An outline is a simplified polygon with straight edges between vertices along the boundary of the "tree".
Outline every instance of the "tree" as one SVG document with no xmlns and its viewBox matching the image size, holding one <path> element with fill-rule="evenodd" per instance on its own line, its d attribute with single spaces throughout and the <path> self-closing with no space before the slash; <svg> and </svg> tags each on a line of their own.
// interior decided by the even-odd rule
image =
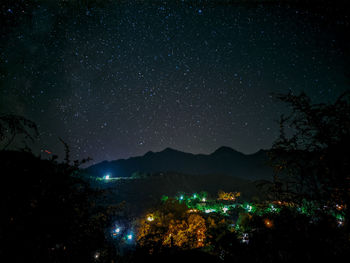
<svg viewBox="0 0 350 263">
<path fill-rule="evenodd" d="M 0 151 L 1 182 L 0 187 L 0 219 L 1 223 L 0 230 L 0 241 L 3 245 L 0 249 L 1 258 L 10 258 L 14 262 L 28 261 L 33 262 L 95 262 L 94 253 L 98 252 L 101 260 L 110 261 L 115 255 L 114 246 L 108 242 L 104 230 L 109 227 L 115 215 L 120 208 L 118 205 L 106 207 L 99 205 L 98 201 L 103 191 L 94 190 L 81 178 L 78 166 L 85 161 L 74 161 L 72 166 L 69 158 L 62 163 L 56 161 L 56 159 L 46 160 L 41 159 L 28 152 L 10 151 Z"/>
<path fill-rule="evenodd" d="M 289 199 L 300 200 L 304 198 L 315 200 L 324 204 L 344 204 L 349 206 L 350 194 L 350 176 L 349 172 L 350 158 L 350 92 L 346 91 L 333 104 L 313 104 L 308 96 L 304 92 L 299 95 L 294 95 L 290 93 L 286 95 L 277 95 L 278 99 L 288 104 L 291 109 L 291 113 L 287 116 L 282 116 L 280 122 L 280 136 L 275 142 L 270 153 L 271 159 L 276 172 L 275 181 L 276 190 L 282 198 Z M 286 126 L 292 134 L 288 136 L 286 134 Z"/>
<path fill-rule="evenodd" d="M 221 190 L 219 190 L 218 194 L 218 198 L 219 200 L 232 201 L 236 201 L 236 199 L 240 196 L 240 192 L 225 192 Z"/>
<path fill-rule="evenodd" d="M 138 234 L 138 244 L 142 247 L 147 247 L 151 252 L 159 251 L 163 248 L 175 247 L 185 249 L 191 249 L 201 247 L 203 246 L 205 241 L 206 225 L 205 219 L 201 215 L 194 213 L 190 213 L 188 207 L 184 204 L 173 199 L 169 199 L 150 215 L 148 215 L 141 219 Z"/>
<path fill-rule="evenodd" d="M 0 143 L 4 143 L 2 150 L 6 150 L 14 141 L 17 136 L 23 135 L 26 140 L 28 139 L 32 141 L 38 137 L 39 133 L 36 124 L 32 121 L 25 118 L 26 117 L 10 114 L 0 116 Z"/>
</svg>

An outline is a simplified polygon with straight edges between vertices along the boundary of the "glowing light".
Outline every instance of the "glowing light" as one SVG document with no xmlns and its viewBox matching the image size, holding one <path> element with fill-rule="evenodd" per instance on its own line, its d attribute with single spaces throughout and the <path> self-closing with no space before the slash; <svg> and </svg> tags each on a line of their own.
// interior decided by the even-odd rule
<svg viewBox="0 0 350 263">
<path fill-rule="evenodd" d="M 206 198 L 202 198 L 202 202 L 206 202 Z"/>
<path fill-rule="evenodd" d="M 195 194 L 193 194 L 193 198 L 197 198 L 197 195 Z"/>
<path fill-rule="evenodd" d="M 127 237 L 128 240 L 132 240 L 133 236 L 132 234 L 128 234 Z"/>
<path fill-rule="evenodd" d="M 184 199 L 184 196 L 182 194 L 179 199 L 182 200 Z"/>
<path fill-rule="evenodd" d="M 98 252 L 97 251 L 94 255 L 94 258 L 97 259 L 100 257 L 100 253 Z"/>
<path fill-rule="evenodd" d="M 253 208 L 251 205 L 246 205 L 246 210 L 249 212 L 251 212 Z"/>
<path fill-rule="evenodd" d="M 120 233 L 120 228 L 118 226 L 115 230 L 115 233 L 118 233 L 116 234 Z"/>
<path fill-rule="evenodd" d="M 149 215 L 147 218 L 147 221 L 151 222 L 155 220 L 154 219 L 153 215 Z"/>
<path fill-rule="evenodd" d="M 228 210 L 228 208 L 226 207 L 225 208 L 224 206 L 223 211 L 225 214 Z"/>
<path fill-rule="evenodd" d="M 336 209 L 340 211 L 341 210 L 345 207 L 342 205 L 336 204 Z"/>
<path fill-rule="evenodd" d="M 109 174 L 108 174 L 104 176 L 103 179 L 108 180 L 112 179 L 111 178 Z"/>
<path fill-rule="evenodd" d="M 272 228 L 273 226 L 273 222 L 271 220 L 267 219 L 266 220 L 265 218 L 264 223 L 267 228 Z"/>
<path fill-rule="evenodd" d="M 206 208 L 205 213 L 208 213 L 215 212 L 215 209 L 207 209 Z"/>
<path fill-rule="evenodd" d="M 248 233 L 243 233 L 242 239 L 242 243 L 248 244 L 249 242 L 249 237 Z"/>
</svg>

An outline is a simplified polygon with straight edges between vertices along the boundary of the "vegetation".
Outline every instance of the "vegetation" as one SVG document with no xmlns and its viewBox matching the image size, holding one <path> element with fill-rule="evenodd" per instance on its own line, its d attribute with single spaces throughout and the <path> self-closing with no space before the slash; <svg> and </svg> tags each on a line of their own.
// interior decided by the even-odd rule
<svg viewBox="0 0 350 263">
<path fill-rule="evenodd" d="M 349 216 L 350 182 L 349 172 L 350 93 L 346 92 L 333 105 L 313 104 L 305 94 L 295 95 L 289 94 L 278 97 L 291 106 L 290 116 L 282 116 L 280 121 L 281 133 L 270 152 L 271 163 L 275 169 L 275 176 L 269 190 L 272 194 L 268 200 L 252 202 L 241 202 L 241 193 L 219 191 L 215 198 L 205 192 L 193 193 L 179 193 L 174 197 L 163 196 L 162 201 L 137 218 L 131 218 L 119 204 L 105 204 L 103 198 L 107 190 L 94 190 L 81 176 L 79 166 L 88 160 L 70 162 L 69 146 L 61 139 L 67 153 L 63 162 L 58 162 L 56 157 L 44 160 L 28 151 L 6 151 L 16 138 L 23 136 L 31 140 L 38 134 L 35 124 L 21 117 L 8 115 L 0 118 L 0 141 L 5 147 L 0 151 L 1 179 L 1 217 L 0 240 L 3 245 L 0 249 L 1 258 L 10 257 L 12 262 L 143 262 L 147 260 L 174 262 L 195 260 L 205 262 L 248 262 L 286 262 L 328 260 L 336 261 L 350 256 Z M 138 173 L 133 176 L 133 180 L 149 180 L 150 175 Z M 109 177 L 102 180 L 110 181 Z"/>
<path fill-rule="evenodd" d="M 28 148 L 26 143 L 28 140 L 33 141 L 39 136 L 38 128 L 34 122 L 27 119 L 21 116 L 10 114 L 0 116 L 0 145 L 3 144 L 2 150 L 6 150 L 15 140 L 17 136 L 22 136 L 25 144 L 25 147 Z"/>
<path fill-rule="evenodd" d="M 281 130 L 279 139 L 274 144 L 270 154 L 276 173 L 273 188 L 277 198 L 287 201 L 292 200 L 299 203 L 304 199 L 315 201 L 323 205 L 333 206 L 338 205 L 349 207 L 350 195 L 350 178 L 349 174 L 350 168 L 350 92 L 346 92 L 339 97 L 333 104 L 312 104 L 310 99 L 305 94 L 295 95 L 290 94 L 284 95 L 280 95 L 279 98 L 290 106 L 292 110 L 289 116 L 282 116 L 280 123 Z M 292 130 L 291 136 L 286 135 L 286 127 Z"/>
<path fill-rule="evenodd" d="M 111 244 L 107 242 L 105 235 L 105 228 L 109 226 L 112 218 L 119 210 L 119 205 L 104 207 L 98 204 L 98 200 L 105 194 L 101 191 L 92 190 L 86 182 L 79 177 L 79 166 L 88 160 L 69 162 L 69 147 L 65 143 L 66 151 L 66 157 L 64 162 L 58 162 L 55 155 L 49 160 L 44 160 L 28 151 L 12 151 L 4 150 L 0 151 L 1 182 L 0 187 L 0 205 L 1 215 L 0 238 L 1 245 L 0 254 L 2 258 L 8 258 L 12 262 L 88 262 L 93 261 L 92 254 L 99 250 L 107 258 L 115 258 L 115 251 Z M 33 141 L 38 133 L 34 123 L 22 117 L 7 115 L 0 118 L 1 141 L 6 143 L 4 148 L 22 135 Z"/>
</svg>

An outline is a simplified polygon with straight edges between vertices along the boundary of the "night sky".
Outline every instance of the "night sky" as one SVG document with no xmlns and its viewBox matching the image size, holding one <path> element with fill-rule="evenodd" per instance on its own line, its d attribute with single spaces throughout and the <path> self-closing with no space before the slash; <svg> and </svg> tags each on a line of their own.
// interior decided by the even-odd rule
<svg viewBox="0 0 350 263">
<path fill-rule="evenodd" d="M 21 115 L 36 122 L 41 133 L 40 139 L 34 147 L 62 155 L 63 145 L 58 141 L 59 136 L 70 145 L 74 159 L 90 156 L 96 162 L 139 155 L 150 151 L 160 151 L 167 147 L 194 153 L 210 153 L 224 144 L 244 153 L 252 153 L 262 148 L 269 148 L 278 135 L 278 125 L 275 121 L 288 109 L 270 94 L 305 91 L 315 102 L 331 102 L 349 87 L 348 69 L 349 65 L 348 40 L 349 20 L 345 13 L 335 7 L 294 4 L 295 1 L 192 1 L 188 0 L 178 1 L 67 1 L 27 1 L 1 1 L 0 76 L 0 114 L 13 113 Z"/>
</svg>

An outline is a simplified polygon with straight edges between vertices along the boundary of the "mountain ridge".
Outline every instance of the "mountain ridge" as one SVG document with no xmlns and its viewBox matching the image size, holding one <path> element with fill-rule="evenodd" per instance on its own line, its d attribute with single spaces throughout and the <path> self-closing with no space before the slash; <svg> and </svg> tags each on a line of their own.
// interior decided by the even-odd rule
<svg viewBox="0 0 350 263">
<path fill-rule="evenodd" d="M 267 165 L 268 158 L 267 155 L 267 150 L 260 150 L 252 154 L 245 154 L 223 145 L 210 154 L 196 154 L 184 152 L 174 149 L 168 147 L 161 151 L 157 152 L 149 151 L 141 156 L 131 157 L 127 159 L 120 159 L 112 161 L 104 161 L 86 168 L 85 170 L 97 177 L 101 177 L 105 174 L 111 174 L 112 177 L 130 177 L 134 172 L 147 173 L 154 173 L 167 172 L 187 174 L 198 175 L 218 174 L 229 175 L 246 179 L 272 179 L 272 168 Z"/>
</svg>

